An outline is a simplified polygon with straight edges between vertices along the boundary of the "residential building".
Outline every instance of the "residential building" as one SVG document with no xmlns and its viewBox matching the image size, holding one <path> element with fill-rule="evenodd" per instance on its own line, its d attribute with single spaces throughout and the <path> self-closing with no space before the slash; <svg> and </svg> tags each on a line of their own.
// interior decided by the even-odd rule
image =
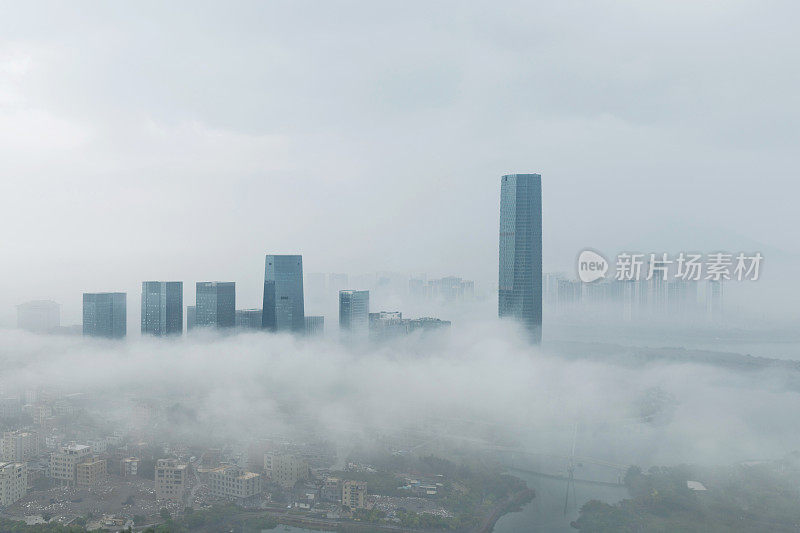
<svg viewBox="0 0 800 533">
<path fill-rule="evenodd" d="M 94 457 L 76 465 L 76 486 L 79 488 L 90 488 L 94 487 L 106 479 L 107 469 L 106 459 Z"/>
<path fill-rule="evenodd" d="M 176 501 L 182 501 L 186 490 L 187 474 L 187 465 L 178 463 L 176 459 L 158 459 L 155 470 L 155 490 L 157 499 Z"/>
<path fill-rule="evenodd" d="M 52 332 L 60 327 L 60 304 L 49 300 L 36 300 L 17 305 L 17 327 L 35 333 L 47 333 Z"/>
<path fill-rule="evenodd" d="M 92 452 L 89 446 L 71 443 L 50 454 L 50 472 L 51 478 L 67 485 L 75 486 L 77 479 L 77 465 L 90 459 Z"/>
<path fill-rule="evenodd" d="M 542 309 L 542 210 L 541 176 L 537 174 L 513 174 L 502 176 L 501 181 L 500 227 L 499 236 L 499 280 L 498 315 L 502 318 L 513 318 L 522 324 L 528 332 L 530 340 L 534 343 L 541 343 Z"/>
<path fill-rule="evenodd" d="M 365 500 L 367 493 L 367 483 L 363 481 L 345 480 L 342 484 L 342 504 L 351 508 L 352 509 L 360 509 L 365 507 Z"/>
<path fill-rule="evenodd" d="M 111 338 L 122 338 L 126 336 L 127 326 L 127 314 L 126 293 L 120 292 L 112 293 L 83 293 L 83 321 L 82 330 L 84 336 Z"/>
<path fill-rule="evenodd" d="M 123 477 L 134 477 L 138 475 L 138 471 L 139 459 L 135 457 L 129 457 L 121 459 L 120 468 L 120 472 Z"/>
<path fill-rule="evenodd" d="M 343 483 L 341 479 L 336 477 L 326 477 L 321 490 L 321 500 L 336 503 L 341 503 L 342 493 L 343 495 L 342 488 Z"/>
<path fill-rule="evenodd" d="M 38 456 L 39 452 L 39 438 L 37 433 L 20 430 L 9 432 L 4 432 L 2 439 L 2 444 L 0 458 L 1 460 L 11 462 L 26 462 Z"/>
<path fill-rule="evenodd" d="M 299 334 L 303 334 L 305 330 L 302 255 L 267 255 L 265 259 L 265 271 L 262 313 L 262 327 L 273 332 L 293 332 Z"/>
<path fill-rule="evenodd" d="M 227 328 L 235 326 L 235 282 L 196 282 L 196 314 L 194 326 L 199 327 L 206 327 Z"/>
<path fill-rule="evenodd" d="M 294 486 L 298 481 L 307 479 L 309 474 L 309 468 L 307 462 L 301 458 L 293 455 L 266 453 L 264 468 L 266 473 L 272 481 L 279 484 L 284 487 L 289 488 Z"/>
<path fill-rule="evenodd" d="M 224 465 L 209 471 L 209 485 L 210 491 L 213 496 L 234 500 L 245 499 L 251 498 L 262 493 L 262 479 L 259 474 L 247 471 L 240 467 L 232 465 Z"/>
<path fill-rule="evenodd" d="M 27 469 L 25 463 L 17 462 L 0 462 L 0 507 L 6 507 L 11 505 L 22 498 L 26 494 L 27 488 Z"/>
<path fill-rule="evenodd" d="M 143 335 L 163 336 L 168 335 L 181 335 L 183 330 L 183 283 L 179 281 L 168 282 L 162 281 L 144 281 L 142 285 L 141 312 L 141 331 Z"/>
</svg>

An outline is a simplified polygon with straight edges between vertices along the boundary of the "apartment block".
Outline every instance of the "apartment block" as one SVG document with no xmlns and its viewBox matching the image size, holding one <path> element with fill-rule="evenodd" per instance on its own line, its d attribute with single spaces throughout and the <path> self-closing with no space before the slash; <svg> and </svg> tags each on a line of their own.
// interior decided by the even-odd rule
<svg viewBox="0 0 800 533">
<path fill-rule="evenodd" d="M 27 471 L 25 463 L 11 462 L 0 462 L 0 507 L 5 507 L 10 505 L 22 498 L 26 494 L 27 486 Z"/>
<path fill-rule="evenodd" d="M 346 480 L 342 482 L 342 504 L 354 509 L 364 508 L 365 500 L 367 493 L 367 483 L 362 481 Z"/>
<path fill-rule="evenodd" d="M 234 500 L 251 498 L 262 493 L 262 479 L 259 474 L 247 471 L 237 466 L 231 465 L 224 465 L 210 471 L 209 476 L 209 485 L 210 491 L 213 496 Z"/>
<path fill-rule="evenodd" d="M 0 459 L 4 461 L 17 462 L 26 462 L 38 456 L 39 452 L 39 439 L 38 434 L 20 430 L 10 432 L 4 432 L 2 440 L 2 447 L 0 447 Z"/>
<path fill-rule="evenodd" d="M 176 459 L 159 459 L 155 471 L 155 489 L 157 499 L 177 501 L 181 501 L 185 495 L 187 476 L 187 465 L 178 463 Z"/>
</svg>

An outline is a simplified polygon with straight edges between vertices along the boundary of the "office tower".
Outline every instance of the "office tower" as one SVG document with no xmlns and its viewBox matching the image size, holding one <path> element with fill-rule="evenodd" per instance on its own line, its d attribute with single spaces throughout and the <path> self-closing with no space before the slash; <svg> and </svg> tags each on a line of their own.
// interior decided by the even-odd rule
<svg viewBox="0 0 800 533">
<path fill-rule="evenodd" d="M 198 327 L 211 327 L 226 328 L 235 326 L 235 282 L 196 282 L 196 311 L 194 325 Z"/>
<path fill-rule="evenodd" d="M 51 332 L 60 327 L 60 304 L 49 300 L 36 300 L 17 305 L 17 324 L 18 328 L 37 333 L 44 333 Z"/>
<path fill-rule="evenodd" d="M 187 332 L 192 330 L 195 326 L 196 318 L 196 306 L 186 306 L 186 326 Z"/>
<path fill-rule="evenodd" d="M 500 228 L 499 237 L 499 280 L 498 313 L 501 318 L 511 317 L 522 323 L 528 331 L 532 342 L 537 343 L 541 342 L 542 310 L 542 227 L 541 176 L 537 174 L 514 174 L 502 176 L 501 181 Z"/>
<path fill-rule="evenodd" d="M 126 302 L 126 293 L 83 293 L 83 335 L 88 336 L 112 338 L 121 338 L 126 336 L 127 323 Z"/>
<path fill-rule="evenodd" d="M 142 334 L 161 336 L 166 335 L 181 335 L 183 330 L 183 283 L 178 281 L 174 282 L 147 281 L 142 283 L 141 314 L 141 330 Z"/>
<path fill-rule="evenodd" d="M 244 310 L 236 310 L 235 319 L 235 324 L 237 328 L 252 329 L 261 329 L 262 325 L 262 313 L 261 309 L 248 309 Z"/>
<path fill-rule="evenodd" d="M 311 337 L 316 337 L 324 335 L 324 316 L 305 316 L 305 335 Z"/>
<path fill-rule="evenodd" d="M 267 255 L 265 261 L 265 270 L 262 317 L 262 327 L 273 332 L 291 331 L 303 335 L 305 328 L 304 311 L 302 255 Z"/>
<path fill-rule="evenodd" d="M 360 340 L 367 339 L 369 335 L 369 291 L 343 290 L 339 292 L 339 328 L 343 337 L 352 340 Z"/>
</svg>

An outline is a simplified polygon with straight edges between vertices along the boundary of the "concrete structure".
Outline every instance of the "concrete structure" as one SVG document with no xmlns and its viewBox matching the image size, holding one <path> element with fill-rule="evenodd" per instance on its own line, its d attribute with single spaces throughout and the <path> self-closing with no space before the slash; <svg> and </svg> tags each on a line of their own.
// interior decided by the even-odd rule
<svg viewBox="0 0 800 533">
<path fill-rule="evenodd" d="M 0 462 L 0 507 L 6 507 L 13 504 L 24 496 L 27 490 L 27 469 L 25 463 L 15 462 Z"/>
<path fill-rule="evenodd" d="M 262 479 L 259 474 L 247 471 L 238 466 L 230 465 L 223 465 L 209 472 L 209 485 L 210 491 L 213 496 L 234 500 L 249 499 L 262 493 Z"/>
<path fill-rule="evenodd" d="M 235 306 L 235 282 L 196 282 L 196 311 L 194 327 L 204 327 L 227 328 L 235 326 L 235 317 L 236 313 Z"/>
<path fill-rule="evenodd" d="M 307 479 L 309 475 L 309 468 L 307 463 L 301 458 L 291 455 L 266 453 L 264 467 L 266 473 L 273 482 L 277 483 L 286 488 L 292 488 L 298 481 Z"/>
<path fill-rule="evenodd" d="M 25 462 L 31 460 L 39 455 L 39 438 L 37 433 L 28 432 L 20 430 L 3 433 L 0 460 L 11 462 Z"/>
<path fill-rule="evenodd" d="M 247 309 L 243 310 L 236 310 L 235 315 L 235 324 L 237 328 L 248 329 L 261 329 L 262 325 L 262 313 L 261 309 Z"/>
<path fill-rule="evenodd" d="M 127 314 L 126 293 L 116 292 L 112 293 L 83 293 L 83 320 L 82 331 L 84 336 L 111 338 L 122 338 L 126 336 L 127 326 Z"/>
<path fill-rule="evenodd" d="M 94 487 L 106 479 L 107 471 L 107 467 L 106 460 L 96 457 L 94 457 L 76 465 L 76 487 L 86 489 Z"/>
<path fill-rule="evenodd" d="M 541 176 L 537 174 L 515 174 L 502 176 L 501 181 L 500 227 L 499 236 L 499 276 L 498 315 L 502 318 L 508 317 L 517 320 L 526 328 L 533 343 L 541 343 L 542 309 L 542 209 Z"/>
<path fill-rule="evenodd" d="M 367 483 L 362 481 L 346 480 L 342 482 L 342 505 L 348 506 L 352 509 L 360 509 L 365 507 L 364 503 L 367 493 Z"/>
<path fill-rule="evenodd" d="M 141 331 L 143 335 L 153 335 L 158 336 L 183 334 L 183 282 L 144 281 L 142 285 L 141 312 Z"/>
<path fill-rule="evenodd" d="M 29 331 L 36 333 L 48 333 L 53 331 L 60 327 L 60 304 L 49 300 L 36 300 L 17 305 L 17 327 Z"/>
<path fill-rule="evenodd" d="M 155 471 L 155 490 L 157 499 L 176 501 L 182 501 L 185 494 L 187 478 L 187 465 L 178 463 L 176 459 L 158 459 Z"/>
<path fill-rule="evenodd" d="M 348 342 L 356 342 L 366 340 L 369 336 L 369 291 L 343 290 L 339 292 L 339 325 L 340 333 L 343 339 Z"/>
<path fill-rule="evenodd" d="M 302 255 L 267 255 L 265 259 L 265 271 L 262 313 L 262 327 L 272 332 L 285 332 L 289 331 L 300 334 L 305 332 Z"/>
<path fill-rule="evenodd" d="M 321 490 L 321 499 L 328 502 L 341 503 L 342 493 L 343 495 L 342 488 L 343 483 L 340 478 L 332 477 L 326 477 Z"/>
<path fill-rule="evenodd" d="M 51 453 L 50 460 L 50 474 L 51 478 L 66 485 L 75 486 L 77 479 L 77 465 L 90 459 L 92 452 L 89 446 L 72 443 L 61 447 L 58 451 Z"/>
<path fill-rule="evenodd" d="M 324 316 L 305 316 L 305 335 L 309 337 L 320 337 L 324 335 Z"/>
<path fill-rule="evenodd" d="M 138 471 L 139 459 L 135 457 L 130 457 L 126 458 L 123 458 L 120 463 L 120 474 L 124 477 L 134 477 L 138 475 Z"/>
</svg>

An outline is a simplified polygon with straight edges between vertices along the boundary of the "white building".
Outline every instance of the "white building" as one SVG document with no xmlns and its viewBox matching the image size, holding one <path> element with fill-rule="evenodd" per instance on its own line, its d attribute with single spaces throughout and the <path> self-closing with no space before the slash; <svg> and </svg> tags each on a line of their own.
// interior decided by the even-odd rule
<svg viewBox="0 0 800 533">
<path fill-rule="evenodd" d="M 253 497 L 262 493 L 262 480 L 260 475 L 256 473 L 246 471 L 240 467 L 231 465 L 225 465 L 209 471 L 209 486 L 211 494 L 217 497 L 232 499 L 245 499 Z"/>
<path fill-rule="evenodd" d="M 2 444 L 0 448 L 0 459 L 5 461 L 22 462 L 26 462 L 38 456 L 39 452 L 39 441 L 38 434 L 20 430 L 3 433 Z"/>
<path fill-rule="evenodd" d="M 0 507 L 5 507 L 10 505 L 22 498 L 26 494 L 27 486 L 27 471 L 25 463 L 0 462 Z"/>
</svg>

